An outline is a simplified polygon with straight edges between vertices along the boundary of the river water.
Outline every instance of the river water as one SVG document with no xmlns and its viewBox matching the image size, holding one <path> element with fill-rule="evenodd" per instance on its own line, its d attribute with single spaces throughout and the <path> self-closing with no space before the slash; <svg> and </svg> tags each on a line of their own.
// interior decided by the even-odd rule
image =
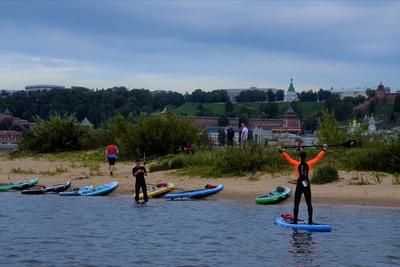
<svg viewBox="0 0 400 267">
<path fill-rule="evenodd" d="M 333 225 L 333 231 L 329 233 L 319 233 L 297 232 L 274 225 L 274 219 L 282 213 L 292 212 L 292 202 L 269 206 L 263 206 L 250 202 L 241 202 L 221 200 L 178 201 L 152 200 L 146 205 L 135 205 L 130 197 L 73 197 L 43 196 L 25 196 L 18 193 L 0 193 L 0 265 L 9 266 L 264 266 L 400 266 L 400 209 L 368 207 L 314 205 L 315 221 Z M 300 215 L 306 216 L 306 203 L 301 203 Z"/>
</svg>

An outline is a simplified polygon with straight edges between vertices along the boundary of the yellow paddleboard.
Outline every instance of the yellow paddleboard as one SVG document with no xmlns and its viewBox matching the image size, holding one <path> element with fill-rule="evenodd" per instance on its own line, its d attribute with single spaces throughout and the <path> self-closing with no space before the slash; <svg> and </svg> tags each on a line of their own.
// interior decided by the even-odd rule
<svg viewBox="0 0 400 267">
<path fill-rule="evenodd" d="M 157 185 L 148 185 L 147 188 L 147 193 L 148 197 L 152 197 L 153 198 L 159 197 L 175 189 L 175 185 L 172 183 L 161 183 Z M 143 199 L 144 198 L 143 193 L 140 193 L 139 195 L 139 199 Z M 133 197 L 135 198 L 135 193 Z"/>
</svg>

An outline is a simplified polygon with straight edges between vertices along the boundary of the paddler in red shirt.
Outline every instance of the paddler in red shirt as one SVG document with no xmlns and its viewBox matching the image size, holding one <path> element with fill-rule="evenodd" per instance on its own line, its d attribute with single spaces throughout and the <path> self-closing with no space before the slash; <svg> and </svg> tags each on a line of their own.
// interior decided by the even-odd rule
<svg viewBox="0 0 400 267">
<path fill-rule="evenodd" d="M 109 167 L 110 175 L 113 176 L 113 173 L 115 165 L 116 160 L 118 157 L 118 153 L 119 153 L 118 149 L 116 145 L 110 144 L 106 149 L 106 157 L 109 163 Z"/>
</svg>

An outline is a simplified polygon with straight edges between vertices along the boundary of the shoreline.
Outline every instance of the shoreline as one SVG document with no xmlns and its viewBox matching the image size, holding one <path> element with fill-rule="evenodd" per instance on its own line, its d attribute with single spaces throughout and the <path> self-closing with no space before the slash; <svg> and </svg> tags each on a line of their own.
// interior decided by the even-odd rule
<svg viewBox="0 0 400 267">
<path fill-rule="evenodd" d="M 7 183 L 19 181 L 34 177 L 39 178 L 39 185 L 57 184 L 69 178 L 72 183 L 72 188 L 90 184 L 96 186 L 113 181 L 119 181 L 119 187 L 111 195 L 129 196 L 133 194 L 134 180 L 131 173 L 132 163 L 126 162 L 117 162 L 114 177 L 109 177 L 108 172 L 108 166 L 106 162 L 100 164 L 95 168 L 89 164 L 80 164 L 67 161 L 47 161 L 28 158 L 9 160 L 3 157 L 0 163 L 0 183 Z M 382 207 L 400 207 L 400 185 L 392 185 L 392 175 L 384 173 L 378 173 L 382 178 L 380 183 L 375 182 L 376 172 L 339 171 L 339 181 L 321 185 L 311 184 L 313 205 L 348 205 Z M 294 173 L 269 174 L 259 173 L 240 177 L 202 178 L 176 175 L 173 171 L 161 171 L 148 174 L 147 183 L 154 184 L 161 182 L 169 182 L 174 183 L 178 191 L 196 189 L 204 187 L 207 183 L 224 185 L 224 190 L 217 194 L 209 197 L 208 199 L 219 199 L 252 202 L 255 204 L 255 198 L 274 190 L 278 186 L 289 187 L 294 190 L 296 185 L 292 184 Z M 291 196 L 283 203 L 293 203 L 293 191 Z M 368 185 L 359 185 L 360 181 L 367 181 Z M 305 205 L 304 196 L 300 205 Z M 84 176 L 89 177 L 85 179 L 75 179 Z"/>
</svg>

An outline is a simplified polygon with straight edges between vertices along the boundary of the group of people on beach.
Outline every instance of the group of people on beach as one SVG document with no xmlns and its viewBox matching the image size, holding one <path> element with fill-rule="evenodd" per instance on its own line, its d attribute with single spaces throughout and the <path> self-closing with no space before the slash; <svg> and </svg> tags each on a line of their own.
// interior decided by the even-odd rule
<svg viewBox="0 0 400 267">
<path fill-rule="evenodd" d="M 323 144 L 320 152 L 312 160 L 307 160 L 307 154 L 304 147 L 301 143 L 298 148 L 300 160 L 295 160 L 286 152 L 284 148 L 279 145 L 277 147 L 283 158 L 294 167 L 297 181 L 295 191 L 294 202 L 293 219 L 291 223 L 296 224 L 298 223 L 299 206 L 302 195 L 304 194 L 306 203 L 308 208 L 308 224 L 314 224 L 313 219 L 313 212 L 311 190 L 309 175 L 310 170 L 317 162 L 323 158 L 328 148 L 327 144 Z M 136 160 L 136 164 L 132 169 L 132 175 L 136 178 L 135 185 L 135 201 L 139 204 L 139 198 L 140 190 L 142 190 L 144 197 L 144 202 L 148 202 L 147 189 L 145 177 L 147 176 L 147 171 L 144 165 L 140 165 L 140 160 Z M 109 168 L 111 177 L 113 174 L 115 163 L 119 153 L 117 146 L 110 144 L 106 150 L 106 157 L 109 163 Z M 243 134 L 240 145 L 246 145 L 248 130 L 244 123 L 242 123 L 242 128 L 241 133 Z M 228 129 L 228 145 L 234 144 L 229 142 L 234 140 L 232 134 Z"/>
<path fill-rule="evenodd" d="M 240 146 L 243 147 L 244 147 L 248 140 L 249 132 L 248 128 L 246 127 L 245 123 L 241 123 L 241 126 L 239 131 L 238 140 Z M 234 140 L 235 132 L 232 126 L 230 126 L 230 127 L 226 129 L 227 133 L 227 144 L 229 147 L 233 147 L 234 145 Z"/>
</svg>

